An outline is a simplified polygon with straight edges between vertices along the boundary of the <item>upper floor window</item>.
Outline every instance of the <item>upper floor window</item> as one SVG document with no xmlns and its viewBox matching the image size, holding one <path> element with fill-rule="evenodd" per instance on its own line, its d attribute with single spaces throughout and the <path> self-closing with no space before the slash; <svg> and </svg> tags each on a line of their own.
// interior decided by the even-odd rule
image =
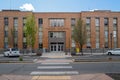
<svg viewBox="0 0 120 80">
<path fill-rule="evenodd" d="M 91 22 L 90 17 L 87 17 L 86 20 L 86 24 L 89 25 L 90 25 L 90 20 Z"/>
<path fill-rule="evenodd" d="M 14 19 L 14 27 L 18 26 L 18 18 L 16 16 Z"/>
<path fill-rule="evenodd" d="M 98 18 L 95 19 L 95 24 L 96 26 L 100 26 L 100 19 Z"/>
<path fill-rule="evenodd" d="M 8 17 L 5 17 L 4 20 L 4 25 L 7 26 L 8 26 L 9 22 L 8 19 L 9 21 Z"/>
<path fill-rule="evenodd" d="M 71 18 L 71 26 L 75 26 L 76 20 L 75 18 Z"/>
<path fill-rule="evenodd" d="M 49 34 L 50 38 L 63 38 L 64 36 L 64 32 L 50 32 Z"/>
<path fill-rule="evenodd" d="M 42 27 L 43 21 L 43 20 L 44 19 L 40 18 L 39 17 L 38 22 L 39 27 Z"/>
<path fill-rule="evenodd" d="M 104 25 L 107 26 L 108 26 L 109 23 L 108 18 L 104 18 Z"/>
<path fill-rule="evenodd" d="M 26 17 L 24 17 L 23 20 L 23 26 L 25 26 L 26 22 Z"/>
<path fill-rule="evenodd" d="M 50 19 L 50 26 L 53 27 L 63 27 L 64 25 L 64 19 L 61 19 L 57 18 L 59 19 L 52 18 L 54 19 Z"/>
<path fill-rule="evenodd" d="M 117 25 L 117 18 L 113 18 L 113 25 Z"/>
</svg>

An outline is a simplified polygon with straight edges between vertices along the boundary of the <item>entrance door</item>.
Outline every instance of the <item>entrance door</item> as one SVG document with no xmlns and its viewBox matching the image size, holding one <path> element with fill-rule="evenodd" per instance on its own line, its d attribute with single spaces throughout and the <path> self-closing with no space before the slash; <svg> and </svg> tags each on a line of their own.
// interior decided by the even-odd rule
<svg viewBox="0 0 120 80">
<path fill-rule="evenodd" d="M 50 46 L 50 51 L 63 51 L 64 49 L 64 43 L 51 43 Z"/>
</svg>

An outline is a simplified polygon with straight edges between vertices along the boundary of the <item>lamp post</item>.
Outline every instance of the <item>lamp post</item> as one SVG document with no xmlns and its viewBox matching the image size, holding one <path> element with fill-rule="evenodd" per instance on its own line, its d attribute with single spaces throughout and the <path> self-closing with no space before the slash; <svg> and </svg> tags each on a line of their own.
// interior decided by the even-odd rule
<svg viewBox="0 0 120 80">
<path fill-rule="evenodd" d="M 111 51 L 112 49 L 112 38 L 113 34 L 111 33 L 110 32 L 111 44 Z"/>
</svg>

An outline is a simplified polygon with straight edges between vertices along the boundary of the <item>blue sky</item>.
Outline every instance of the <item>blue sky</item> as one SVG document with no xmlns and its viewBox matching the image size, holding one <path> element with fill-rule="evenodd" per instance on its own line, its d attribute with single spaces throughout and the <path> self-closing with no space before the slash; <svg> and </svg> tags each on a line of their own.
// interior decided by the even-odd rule
<svg viewBox="0 0 120 80">
<path fill-rule="evenodd" d="M 109 10 L 116 11 L 120 11 L 120 0 L 0 0 L 0 10 L 5 9 L 11 9 L 26 10 L 30 10 L 32 5 L 32 10 L 35 12 L 74 12 L 87 11 L 96 9 L 101 10 Z M 26 7 L 27 6 L 23 6 L 26 4 L 30 5 Z"/>
</svg>

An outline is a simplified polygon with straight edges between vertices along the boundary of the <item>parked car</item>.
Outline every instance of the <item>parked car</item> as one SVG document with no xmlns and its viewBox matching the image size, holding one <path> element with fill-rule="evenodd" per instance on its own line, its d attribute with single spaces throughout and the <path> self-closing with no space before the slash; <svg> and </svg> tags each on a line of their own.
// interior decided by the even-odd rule
<svg viewBox="0 0 120 80">
<path fill-rule="evenodd" d="M 112 50 L 108 50 L 107 53 L 106 51 L 107 55 L 120 55 L 120 48 L 116 48 Z"/>
<path fill-rule="evenodd" d="M 4 54 L 4 56 L 10 57 L 11 56 L 20 56 L 20 51 L 16 48 L 7 48 L 9 49 L 5 49 Z"/>
</svg>

